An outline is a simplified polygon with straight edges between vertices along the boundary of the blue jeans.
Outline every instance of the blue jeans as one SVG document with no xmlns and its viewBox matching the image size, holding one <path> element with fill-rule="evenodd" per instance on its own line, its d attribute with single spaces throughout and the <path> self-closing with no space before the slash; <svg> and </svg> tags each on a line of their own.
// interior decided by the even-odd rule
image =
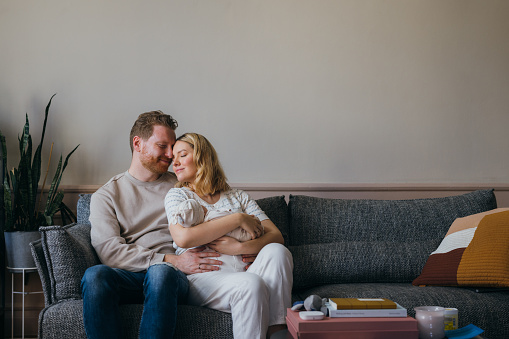
<svg viewBox="0 0 509 339">
<path fill-rule="evenodd" d="M 166 264 L 157 264 L 149 267 L 146 272 L 131 272 L 102 265 L 97 265 L 87 269 L 81 281 L 82 296 L 84 304 L 83 311 L 85 331 L 89 339 L 103 338 L 112 339 L 127 337 L 122 331 L 122 325 L 119 316 L 119 305 L 139 303 L 144 305 L 139 333 L 141 338 L 172 338 L 175 330 L 177 314 L 177 304 L 183 301 L 187 295 L 189 283 L 185 274 Z"/>
</svg>

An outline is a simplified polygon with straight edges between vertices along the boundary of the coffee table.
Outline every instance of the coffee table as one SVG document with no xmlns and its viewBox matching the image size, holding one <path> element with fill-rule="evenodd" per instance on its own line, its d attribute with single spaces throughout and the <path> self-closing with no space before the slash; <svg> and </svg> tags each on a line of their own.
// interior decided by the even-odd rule
<svg viewBox="0 0 509 339">
<path fill-rule="evenodd" d="M 326 317 L 322 320 L 304 320 L 300 317 L 298 312 L 288 309 L 286 319 L 289 333 L 291 338 L 312 339 L 349 339 L 353 338 L 362 339 L 418 339 L 418 332 L 417 321 L 411 317 L 353 317 L 349 318 L 341 317 Z M 284 333 L 278 334 L 284 339 Z"/>
</svg>

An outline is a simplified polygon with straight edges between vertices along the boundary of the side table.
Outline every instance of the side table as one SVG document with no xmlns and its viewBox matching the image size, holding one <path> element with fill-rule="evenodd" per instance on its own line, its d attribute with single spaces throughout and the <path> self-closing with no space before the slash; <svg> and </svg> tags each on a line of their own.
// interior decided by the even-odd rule
<svg viewBox="0 0 509 339">
<path fill-rule="evenodd" d="M 15 268 L 7 267 L 7 269 L 11 274 L 11 338 L 14 338 L 14 294 L 22 294 L 22 339 L 24 339 L 24 331 L 25 309 L 25 295 L 34 294 L 40 294 L 44 291 L 33 291 L 29 292 L 25 291 L 26 277 L 26 273 L 37 272 L 37 267 L 25 268 Z M 14 274 L 22 274 L 22 291 L 16 291 L 14 287 Z"/>
</svg>

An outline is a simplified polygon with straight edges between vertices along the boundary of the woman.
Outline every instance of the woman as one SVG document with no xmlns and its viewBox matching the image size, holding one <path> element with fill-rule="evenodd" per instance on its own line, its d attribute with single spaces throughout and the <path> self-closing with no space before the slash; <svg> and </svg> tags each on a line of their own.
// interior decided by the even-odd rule
<svg viewBox="0 0 509 339">
<path fill-rule="evenodd" d="M 293 261 L 290 252 L 282 245 L 283 238 L 279 230 L 258 206 L 244 191 L 229 188 L 215 150 L 208 140 L 200 134 L 187 133 L 178 138 L 173 148 L 173 168 L 178 180 L 176 187 L 168 192 L 165 199 L 165 208 L 170 223 L 169 228 L 174 241 L 181 247 L 187 248 L 205 245 L 219 253 L 236 256 L 245 255 L 256 255 L 255 261 L 244 271 L 220 270 L 212 259 L 206 264 L 198 264 L 195 271 L 204 273 L 188 275 L 190 285 L 188 303 L 195 305 L 204 306 L 232 314 L 234 335 L 235 339 L 246 338 L 264 338 L 279 329 L 284 328 L 286 309 L 291 306 L 291 297 Z M 180 204 L 189 199 L 194 199 L 208 210 L 227 209 L 233 213 L 217 219 L 190 227 L 184 227 L 173 217 Z M 243 242 L 223 235 L 239 227 L 251 235 L 251 240 Z"/>
</svg>

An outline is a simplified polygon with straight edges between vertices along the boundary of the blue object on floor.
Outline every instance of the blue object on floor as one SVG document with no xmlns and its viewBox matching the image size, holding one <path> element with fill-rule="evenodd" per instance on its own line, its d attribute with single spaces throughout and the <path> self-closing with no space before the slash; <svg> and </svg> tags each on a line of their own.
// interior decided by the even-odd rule
<svg viewBox="0 0 509 339">
<path fill-rule="evenodd" d="M 472 324 L 470 324 L 462 328 L 455 330 L 446 330 L 445 333 L 448 339 L 471 339 L 484 332 L 485 331 L 476 326 Z"/>
</svg>

